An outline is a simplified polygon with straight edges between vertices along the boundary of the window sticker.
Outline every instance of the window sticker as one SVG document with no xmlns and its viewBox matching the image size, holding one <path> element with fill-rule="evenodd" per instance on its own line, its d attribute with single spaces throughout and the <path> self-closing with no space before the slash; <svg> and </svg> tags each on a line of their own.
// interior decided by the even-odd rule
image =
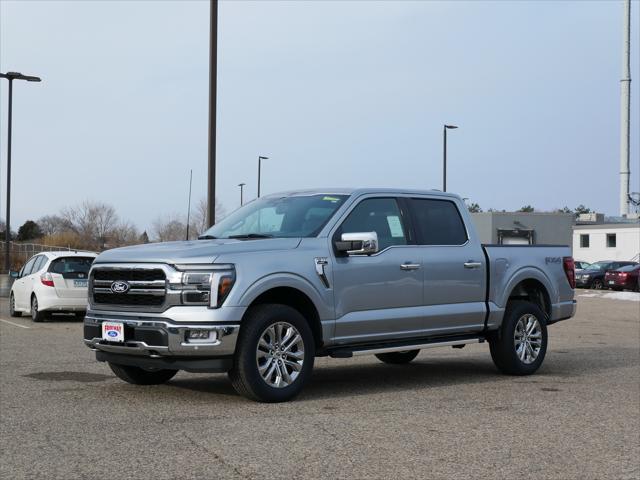
<svg viewBox="0 0 640 480">
<path fill-rule="evenodd" d="M 340 201 L 340 199 L 335 197 L 328 196 L 324 196 L 326 197 L 323 197 L 323 201 L 329 201 L 333 203 Z"/>
<path fill-rule="evenodd" d="M 387 216 L 387 220 L 390 230 L 392 238 L 403 238 L 404 235 L 400 219 L 398 216 Z"/>
</svg>

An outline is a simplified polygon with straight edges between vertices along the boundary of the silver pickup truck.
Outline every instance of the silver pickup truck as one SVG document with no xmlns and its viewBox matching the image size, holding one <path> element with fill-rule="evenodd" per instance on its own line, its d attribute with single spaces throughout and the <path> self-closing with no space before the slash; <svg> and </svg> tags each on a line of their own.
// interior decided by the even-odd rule
<svg viewBox="0 0 640 480">
<path fill-rule="evenodd" d="M 315 356 L 347 357 L 372 354 L 385 363 L 401 364 L 412 361 L 423 348 L 488 342 L 493 361 L 500 371 L 514 375 L 532 374 L 541 366 L 547 349 L 547 326 L 575 315 L 573 260 L 568 246 L 504 246 L 480 244 L 463 200 L 443 192 L 384 189 L 328 189 L 272 194 L 248 203 L 209 229 L 199 240 L 141 245 L 106 251 L 98 256 L 89 274 L 89 307 L 84 324 L 84 343 L 123 380 L 135 384 L 158 384 L 168 381 L 180 370 L 192 372 L 227 372 L 237 392 L 253 400 L 270 402 L 285 401 L 299 393 L 311 375 Z"/>
</svg>

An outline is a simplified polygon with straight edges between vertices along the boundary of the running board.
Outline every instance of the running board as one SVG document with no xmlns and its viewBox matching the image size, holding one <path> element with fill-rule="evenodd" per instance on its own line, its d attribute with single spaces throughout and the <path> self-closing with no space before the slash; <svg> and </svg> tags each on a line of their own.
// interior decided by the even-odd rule
<svg viewBox="0 0 640 480">
<path fill-rule="evenodd" d="M 471 338 L 433 341 L 422 343 L 411 343 L 397 344 L 392 346 L 376 345 L 354 347 L 346 348 L 348 347 L 337 348 L 329 352 L 330 356 L 336 358 L 349 358 L 354 356 L 371 355 L 411 350 L 419 350 L 429 348 L 450 346 L 460 348 L 467 344 L 482 343 L 485 341 L 484 337 L 475 337 Z"/>
</svg>

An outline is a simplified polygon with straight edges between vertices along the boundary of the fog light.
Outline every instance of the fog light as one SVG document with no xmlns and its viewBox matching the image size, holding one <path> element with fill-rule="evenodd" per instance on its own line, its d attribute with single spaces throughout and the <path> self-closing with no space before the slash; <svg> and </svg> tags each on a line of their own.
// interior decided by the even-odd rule
<svg viewBox="0 0 640 480">
<path fill-rule="evenodd" d="M 187 340 L 194 343 L 201 342 L 212 342 L 216 341 L 217 336 L 216 332 L 212 330 L 202 329 L 192 329 L 187 331 Z"/>
</svg>

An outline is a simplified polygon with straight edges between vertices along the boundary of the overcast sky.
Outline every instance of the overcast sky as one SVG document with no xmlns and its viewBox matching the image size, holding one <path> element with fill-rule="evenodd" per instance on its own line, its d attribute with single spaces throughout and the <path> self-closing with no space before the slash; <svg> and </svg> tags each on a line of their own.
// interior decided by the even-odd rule
<svg viewBox="0 0 640 480">
<path fill-rule="evenodd" d="M 263 164 L 262 192 L 321 186 L 372 186 L 441 188 L 442 123 L 458 124 L 460 128 L 449 133 L 449 190 L 480 204 L 482 208 L 516 209 L 528 203 L 542 210 L 582 204 L 609 214 L 618 214 L 622 2 L 428 1 L 394 2 L 297 1 L 220 2 L 218 90 L 218 198 L 229 212 L 239 205 L 238 183 L 246 182 L 245 199 L 256 195 L 257 155 L 270 156 Z M 112 203 L 121 215 L 145 230 L 160 213 L 186 213 L 189 169 L 194 171 L 194 200 L 206 196 L 209 1 L 0 1 L 0 71 L 12 70 L 42 76 L 43 84 L 15 83 L 14 104 L 12 226 L 87 199 Z M 632 191 L 640 190 L 638 152 L 638 67 L 640 2 L 632 1 Z M 6 187 L 6 81 L 0 83 L 1 212 L 4 218 Z"/>
</svg>

